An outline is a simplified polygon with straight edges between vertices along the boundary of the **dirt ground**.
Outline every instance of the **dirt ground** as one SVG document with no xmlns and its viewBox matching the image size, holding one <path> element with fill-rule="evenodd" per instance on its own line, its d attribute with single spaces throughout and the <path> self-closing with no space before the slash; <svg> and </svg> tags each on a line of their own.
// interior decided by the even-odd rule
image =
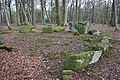
<svg viewBox="0 0 120 80">
<path fill-rule="evenodd" d="M 68 59 L 68 55 L 85 51 L 91 50 L 90 46 L 96 43 L 100 40 L 100 37 L 95 37 L 91 35 L 73 35 L 75 34 L 69 32 L 57 33 L 49 34 L 45 33 L 41 33 L 41 28 L 47 25 L 42 25 L 36 24 L 38 31 L 40 31 L 39 33 L 35 33 L 23 34 L 17 32 L 18 27 L 14 25 L 13 26 L 14 31 L 9 33 L 10 34 L 0 34 L 5 37 L 5 42 L 7 43 L 1 46 L 3 46 L 11 47 L 17 49 L 17 51 L 11 52 L 7 52 L 6 50 L 0 49 L 0 80 L 61 80 L 61 75 L 62 71 L 64 68 L 65 61 Z M 92 25 L 93 27 L 91 28 L 95 28 L 101 31 L 103 33 L 100 35 L 107 35 L 112 37 L 111 44 L 108 53 L 103 57 L 96 63 L 89 66 L 84 69 L 74 73 L 71 77 L 71 80 L 120 80 L 120 32 L 114 32 L 114 29 L 106 25 L 96 24 L 97 25 Z M 85 39 L 89 37 L 92 38 L 96 41 L 95 42 L 85 43 Z M 34 54 L 34 57 L 29 55 Z"/>
</svg>

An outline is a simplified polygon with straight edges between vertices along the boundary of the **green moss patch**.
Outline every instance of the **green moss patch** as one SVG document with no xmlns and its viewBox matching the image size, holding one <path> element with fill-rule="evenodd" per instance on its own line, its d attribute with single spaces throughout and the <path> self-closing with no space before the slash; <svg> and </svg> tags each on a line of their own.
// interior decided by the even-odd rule
<svg viewBox="0 0 120 80">
<path fill-rule="evenodd" d="M 62 32 L 66 29 L 63 27 L 54 27 L 53 30 L 55 32 Z"/>
<path fill-rule="evenodd" d="M 42 32 L 45 33 L 53 33 L 53 31 L 52 27 L 47 27 L 49 28 L 42 28 Z"/>
<path fill-rule="evenodd" d="M 34 29 L 34 26 L 30 25 L 24 25 L 26 26 L 21 26 L 20 30 L 18 31 L 21 33 L 29 33 L 33 30 L 31 29 Z"/>
</svg>

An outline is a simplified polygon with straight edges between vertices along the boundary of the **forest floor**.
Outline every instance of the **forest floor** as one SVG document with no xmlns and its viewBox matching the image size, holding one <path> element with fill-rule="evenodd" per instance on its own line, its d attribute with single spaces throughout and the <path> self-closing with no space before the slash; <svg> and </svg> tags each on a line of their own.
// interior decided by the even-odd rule
<svg viewBox="0 0 120 80">
<path fill-rule="evenodd" d="M 41 28 L 45 26 L 46 25 L 39 25 L 37 24 L 38 31 L 40 31 L 39 33 L 33 33 L 23 34 L 19 33 L 16 29 L 14 31 L 4 34 L 0 34 L 5 37 L 5 42 L 7 43 L 1 46 L 13 47 L 12 48 L 18 49 L 13 52 L 8 52 L 4 49 L 0 49 L 0 80 L 61 80 L 61 74 L 64 68 L 65 61 L 68 59 L 68 55 L 92 50 L 90 46 L 99 42 L 101 38 L 100 37 L 102 36 L 95 37 L 92 35 L 73 35 L 75 34 L 69 32 L 57 33 L 49 34 L 45 33 L 41 33 L 41 29 Z M 112 37 L 111 44 L 108 53 L 103 57 L 98 62 L 87 67 L 87 68 L 74 73 L 71 77 L 71 80 L 120 80 L 120 32 L 114 32 L 113 28 L 107 26 L 107 25 L 96 24 L 92 26 L 102 32 L 101 36 L 102 35 L 107 35 Z M 87 42 L 84 40 L 88 38 L 90 38 L 94 39 L 94 42 Z M 16 28 L 16 25 L 12 27 Z"/>
</svg>

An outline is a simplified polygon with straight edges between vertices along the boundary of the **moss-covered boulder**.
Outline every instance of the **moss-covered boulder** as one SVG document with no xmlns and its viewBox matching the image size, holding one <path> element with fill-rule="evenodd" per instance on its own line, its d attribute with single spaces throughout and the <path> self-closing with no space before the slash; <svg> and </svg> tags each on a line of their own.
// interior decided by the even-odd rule
<svg viewBox="0 0 120 80">
<path fill-rule="evenodd" d="M 66 29 L 63 27 L 54 27 L 53 30 L 55 32 L 62 32 Z"/>
<path fill-rule="evenodd" d="M 80 34 L 84 34 L 85 32 L 85 25 L 87 24 L 83 23 L 79 22 L 80 23 L 75 23 L 75 25 L 74 25 L 76 29 L 77 29 Z"/>
<path fill-rule="evenodd" d="M 19 31 L 21 33 L 30 33 L 33 28 L 34 30 L 34 26 L 30 25 L 24 25 L 23 27 L 22 25 Z"/>
<path fill-rule="evenodd" d="M 73 33 L 78 32 L 81 34 L 85 34 L 88 33 L 88 32 L 90 25 L 88 21 L 83 21 L 85 22 L 77 22 L 68 24 L 70 25 L 70 28 L 71 32 L 75 32 Z"/>
<path fill-rule="evenodd" d="M 42 28 L 42 32 L 45 33 L 53 33 L 53 28 L 51 27 L 47 27 L 49 28 Z"/>
<path fill-rule="evenodd" d="M 89 52 L 83 52 L 79 54 L 75 54 L 70 56 L 70 57 L 67 61 L 65 65 L 65 69 L 67 70 L 71 70 L 75 71 L 85 68 L 89 63 L 92 59 L 93 53 L 92 51 L 87 51 Z"/>
</svg>

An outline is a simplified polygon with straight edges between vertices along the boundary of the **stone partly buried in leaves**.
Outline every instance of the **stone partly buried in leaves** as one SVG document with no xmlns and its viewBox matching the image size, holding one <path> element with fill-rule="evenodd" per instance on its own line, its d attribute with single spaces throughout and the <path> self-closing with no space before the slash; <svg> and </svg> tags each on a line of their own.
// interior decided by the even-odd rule
<svg viewBox="0 0 120 80">
<path fill-rule="evenodd" d="M 71 70 L 76 71 L 84 68 L 90 64 L 97 62 L 100 58 L 102 54 L 102 51 L 90 51 L 86 52 L 83 52 L 79 54 L 77 54 L 71 55 L 65 66 L 66 71 L 67 70 Z"/>
<path fill-rule="evenodd" d="M 67 70 L 71 70 L 75 71 L 85 68 L 89 63 L 92 59 L 93 53 L 92 51 L 87 51 L 89 52 L 83 52 L 79 54 L 75 54 L 70 56 L 69 61 L 68 59 L 65 65 L 65 69 Z"/>
</svg>

